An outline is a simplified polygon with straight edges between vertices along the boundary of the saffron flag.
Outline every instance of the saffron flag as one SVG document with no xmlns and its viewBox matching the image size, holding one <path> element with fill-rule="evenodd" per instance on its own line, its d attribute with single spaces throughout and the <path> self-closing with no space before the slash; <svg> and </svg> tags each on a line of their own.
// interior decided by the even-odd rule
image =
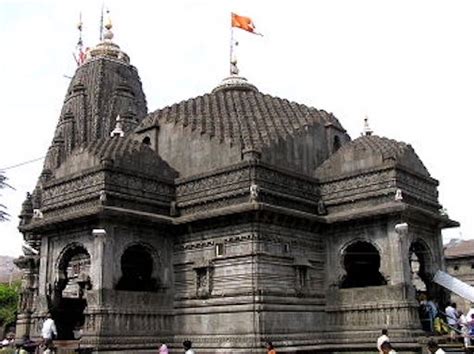
<svg viewBox="0 0 474 354">
<path fill-rule="evenodd" d="M 243 16 L 238 15 L 234 13 L 232 13 L 232 24 L 231 22 L 232 27 L 234 27 L 239 28 L 252 33 L 255 34 L 262 36 L 262 34 L 255 31 L 255 26 L 251 18 Z"/>
</svg>

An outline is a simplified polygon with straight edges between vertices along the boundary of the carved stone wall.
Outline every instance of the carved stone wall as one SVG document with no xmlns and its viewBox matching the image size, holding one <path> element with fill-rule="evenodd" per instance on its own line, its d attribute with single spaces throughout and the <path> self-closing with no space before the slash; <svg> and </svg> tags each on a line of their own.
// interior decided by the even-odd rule
<svg viewBox="0 0 474 354">
<path fill-rule="evenodd" d="M 44 217 L 63 215 L 103 205 L 113 206 L 162 214 L 169 214 L 171 201 L 174 197 L 174 187 L 171 182 L 148 176 L 133 174 L 126 170 L 103 168 L 92 169 L 89 173 L 51 181 L 43 189 L 42 210 Z"/>
<path fill-rule="evenodd" d="M 250 186 L 255 185 L 258 189 L 258 195 L 254 200 L 270 204 L 287 207 L 293 209 L 316 213 L 318 208 L 319 193 L 316 181 L 305 176 L 276 168 L 261 162 L 238 163 L 228 168 L 190 178 L 178 180 L 177 187 L 177 206 L 182 216 L 197 212 L 201 212 L 250 201 Z"/>
<path fill-rule="evenodd" d="M 357 208 L 373 207 L 376 205 L 395 201 L 396 192 L 401 190 L 401 196 L 404 203 L 420 207 L 437 212 L 440 206 L 437 200 L 438 195 L 437 188 L 438 182 L 434 179 L 411 172 L 394 165 L 387 167 L 371 169 L 352 175 L 331 178 L 322 180 L 320 189 L 321 197 L 324 201 L 328 209 L 329 213 L 335 213 Z"/>
<path fill-rule="evenodd" d="M 290 335 L 305 331 L 315 334 L 324 323 L 324 302 L 325 244 L 319 235 L 303 230 L 293 230 L 280 225 L 257 222 L 251 219 L 247 221 L 243 220 L 227 221 L 221 224 L 211 225 L 207 224 L 204 229 L 196 227 L 184 233 L 174 247 L 175 297 L 175 332 L 179 338 L 192 338 L 208 349 L 221 344 L 228 348 L 255 348 L 257 341 L 259 349 L 263 344 L 262 339 L 277 336 L 284 331 Z M 223 254 L 216 254 L 216 245 L 222 245 Z M 204 287 L 200 288 L 204 277 Z M 303 280 L 300 273 L 304 274 Z"/>
</svg>

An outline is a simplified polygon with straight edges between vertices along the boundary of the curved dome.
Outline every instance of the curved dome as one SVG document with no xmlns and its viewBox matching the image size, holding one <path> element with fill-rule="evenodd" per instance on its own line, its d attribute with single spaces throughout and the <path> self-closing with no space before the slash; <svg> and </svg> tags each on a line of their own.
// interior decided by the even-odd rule
<svg viewBox="0 0 474 354">
<path fill-rule="evenodd" d="M 76 149 L 55 172 L 55 177 L 60 178 L 83 171 L 86 171 L 91 168 L 102 165 L 117 167 L 133 171 L 135 173 L 143 174 L 158 177 L 162 177 L 170 179 L 176 178 L 179 175 L 146 144 L 134 140 L 130 137 L 122 138 L 118 137 L 110 138 L 100 139 L 86 146 Z"/>
<path fill-rule="evenodd" d="M 379 167 L 397 164 L 410 170 L 428 177 L 431 175 L 415 152 L 411 145 L 384 137 L 380 137 L 375 135 L 365 135 L 354 140 L 342 147 L 319 167 L 316 171 L 316 176 L 322 178 L 350 174 Z"/>
<path fill-rule="evenodd" d="M 256 87 L 243 78 L 234 76 L 227 78 L 210 93 L 180 102 L 156 111 L 148 115 L 140 124 L 136 131 L 142 131 L 154 126 L 170 123 L 187 127 L 232 145 L 240 146 L 241 150 L 255 150 L 260 151 L 264 148 L 296 134 L 304 128 L 314 125 L 331 125 L 344 132 L 346 132 L 335 117 L 327 112 L 266 94 L 261 93 Z"/>
</svg>

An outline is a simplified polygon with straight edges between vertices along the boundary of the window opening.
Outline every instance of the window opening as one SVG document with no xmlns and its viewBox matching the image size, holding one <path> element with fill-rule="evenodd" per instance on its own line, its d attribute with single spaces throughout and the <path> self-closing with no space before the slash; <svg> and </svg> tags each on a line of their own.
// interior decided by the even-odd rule
<svg viewBox="0 0 474 354">
<path fill-rule="evenodd" d="M 215 255 L 218 256 L 223 256 L 224 254 L 224 244 L 222 243 L 217 243 L 215 246 Z"/>
<path fill-rule="evenodd" d="M 298 274 L 299 286 L 302 290 L 303 289 L 306 287 L 307 281 L 307 267 L 305 267 L 301 266 L 303 267 L 298 267 Z"/>
<path fill-rule="evenodd" d="M 335 135 L 337 136 L 334 136 L 333 145 L 333 152 L 336 152 L 341 146 L 341 142 L 339 136 Z"/>
<path fill-rule="evenodd" d="M 146 248 L 140 245 L 136 245 L 128 248 L 123 254 L 121 258 L 121 265 L 122 275 L 117 285 L 117 290 L 136 291 L 155 291 L 157 288 L 157 281 L 152 277 L 153 267 L 153 259 L 152 257 Z"/>
<path fill-rule="evenodd" d="M 201 291 L 206 290 L 207 288 L 208 283 L 207 278 L 207 268 L 198 268 L 197 270 L 196 268 L 197 282 L 197 286 L 198 292 Z"/>
<path fill-rule="evenodd" d="M 344 254 L 344 266 L 346 271 L 346 275 L 341 284 L 341 288 L 348 288 L 385 285 L 388 284 L 379 270 L 380 266 L 380 255 L 376 248 L 368 242 L 359 241 L 347 247 L 347 248 Z"/>
</svg>

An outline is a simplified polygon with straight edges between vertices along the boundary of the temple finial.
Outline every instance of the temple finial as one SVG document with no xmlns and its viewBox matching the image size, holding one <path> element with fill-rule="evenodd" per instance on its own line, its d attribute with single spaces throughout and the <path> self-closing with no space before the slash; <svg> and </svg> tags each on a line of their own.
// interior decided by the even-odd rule
<svg viewBox="0 0 474 354">
<path fill-rule="evenodd" d="M 112 40 L 114 35 L 112 31 L 112 27 L 113 27 L 109 9 L 106 10 L 107 18 L 104 27 L 106 30 L 103 40 L 111 41 Z"/>
<path fill-rule="evenodd" d="M 373 134 L 373 130 L 370 128 L 368 120 L 368 116 L 366 115 L 364 119 L 364 126 L 362 135 L 369 136 L 371 136 Z"/>
<path fill-rule="evenodd" d="M 107 30 L 111 30 L 112 26 L 113 27 L 110 15 L 110 12 L 108 8 L 106 11 L 107 17 L 106 22 L 104 26 Z"/>
</svg>

